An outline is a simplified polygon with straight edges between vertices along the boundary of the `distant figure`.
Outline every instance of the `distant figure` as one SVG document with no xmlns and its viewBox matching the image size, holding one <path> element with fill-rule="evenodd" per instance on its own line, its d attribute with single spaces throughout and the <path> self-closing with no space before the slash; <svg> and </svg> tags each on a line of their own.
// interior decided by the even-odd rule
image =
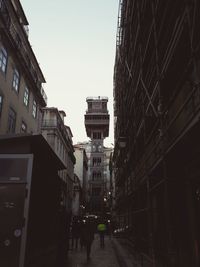
<svg viewBox="0 0 200 267">
<path fill-rule="evenodd" d="M 80 222 L 80 245 L 81 251 L 84 245 L 84 226 L 85 222 L 84 224 L 83 219 L 81 219 Z"/>
<path fill-rule="evenodd" d="M 103 248 L 104 248 L 105 244 L 104 243 L 104 237 L 106 230 L 106 224 L 102 222 L 103 223 L 99 223 L 97 227 L 98 233 L 99 233 L 100 241 L 100 247 Z"/>
<path fill-rule="evenodd" d="M 80 226 L 81 228 L 80 221 L 76 218 L 74 216 L 72 224 L 72 249 L 75 247 L 76 250 L 78 247 L 78 243 L 80 236 L 80 229 L 81 231 Z"/>
<path fill-rule="evenodd" d="M 57 266 L 62 267 L 66 266 L 65 265 L 65 261 L 67 249 L 68 236 L 67 235 L 67 214 L 64 206 L 60 206 L 59 214 L 58 219 L 58 238 L 57 255 Z"/>
<path fill-rule="evenodd" d="M 112 228 L 112 224 L 110 220 L 108 220 L 107 229 L 106 228 L 107 232 L 107 233 L 110 239 L 111 239 L 112 231 L 113 231 Z"/>
<path fill-rule="evenodd" d="M 94 239 L 94 224 L 88 220 L 83 220 L 83 224 L 81 230 L 82 241 L 84 246 L 86 247 L 87 259 L 89 262 L 90 256 L 92 243 Z"/>
</svg>

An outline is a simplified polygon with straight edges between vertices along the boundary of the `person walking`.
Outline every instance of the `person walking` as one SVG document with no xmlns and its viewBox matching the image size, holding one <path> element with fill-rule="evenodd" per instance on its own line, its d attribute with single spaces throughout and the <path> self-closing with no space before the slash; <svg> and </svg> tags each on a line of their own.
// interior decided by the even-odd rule
<svg viewBox="0 0 200 267">
<path fill-rule="evenodd" d="M 89 220 L 90 219 L 86 220 L 84 218 L 81 230 L 82 241 L 84 246 L 86 247 L 86 251 L 87 261 L 91 260 L 90 259 L 91 248 L 94 238 L 94 224 Z"/>
<path fill-rule="evenodd" d="M 81 228 L 80 221 L 79 222 L 78 218 L 75 217 L 73 218 L 72 227 L 72 251 L 75 247 L 76 250 L 78 247 L 78 243 L 80 236 L 80 226 Z"/>
<path fill-rule="evenodd" d="M 66 266 L 65 265 L 65 261 L 67 252 L 67 244 L 68 240 L 67 231 L 67 214 L 64 206 L 61 205 L 59 210 L 58 223 L 58 238 L 57 251 L 56 262 L 57 266 L 62 267 Z"/>
<path fill-rule="evenodd" d="M 97 226 L 98 234 L 99 232 L 100 242 L 100 247 L 103 248 L 104 248 L 105 244 L 104 243 L 104 237 L 106 230 L 106 224 L 104 222 L 100 222 Z"/>
<path fill-rule="evenodd" d="M 83 249 L 84 245 L 84 222 L 83 217 L 80 221 L 80 245 L 81 251 Z"/>
</svg>

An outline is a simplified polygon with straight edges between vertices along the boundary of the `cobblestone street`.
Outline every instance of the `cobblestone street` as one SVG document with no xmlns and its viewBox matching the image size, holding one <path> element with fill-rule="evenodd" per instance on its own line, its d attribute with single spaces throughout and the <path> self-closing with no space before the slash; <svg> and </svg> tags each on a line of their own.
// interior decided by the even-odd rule
<svg viewBox="0 0 200 267">
<path fill-rule="evenodd" d="M 87 262 L 86 251 L 84 247 L 81 251 L 80 246 L 78 249 L 70 250 L 68 254 L 67 261 L 65 266 L 68 267 L 109 267 L 151 267 L 155 265 L 151 262 L 147 255 L 141 254 L 140 255 L 135 252 L 133 246 L 129 240 L 122 238 L 118 238 L 105 236 L 105 245 L 104 249 L 100 248 L 100 242 L 99 237 L 96 233 L 93 243 L 91 251 L 91 256 L 89 261 Z M 156 266 L 162 266 L 158 262 Z"/>
<path fill-rule="evenodd" d="M 70 250 L 68 254 L 67 265 L 65 266 L 74 267 L 81 267 L 85 266 L 96 267 L 120 267 L 116 254 L 112 239 L 106 236 L 105 239 L 105 247 L 102 249 L 100 246 L 99 236 L 95 234 L 95 238 L 93 242 L 91 252 L 91 256 L 89 261 L 87 261 L 85 248 L 81 249 L 79 246 L 78 249 Z"/>
</svg>

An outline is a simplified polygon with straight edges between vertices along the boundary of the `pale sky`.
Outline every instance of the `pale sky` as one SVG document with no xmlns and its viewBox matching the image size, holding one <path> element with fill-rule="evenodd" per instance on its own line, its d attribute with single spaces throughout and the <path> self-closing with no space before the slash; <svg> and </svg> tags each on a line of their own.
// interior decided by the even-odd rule
<svg viewBox="0 0 200 267">
<path fill-rule="evenodd" d="M 109 137 L 105 139 L 105 145 L 108 146 L 113 142 L 113 77 L 116 39 L 118 7 L 118 0 L 33 0 L 20 0 L 29 23 L 29 40 L 45 77 L 46 81 L 44 88 L 48 98 L 48 107 L 56 107 L 60 110 L 64 110 L 67 115 L 64 122 L 71 128 L 73 135 L 73 143 L 90 140 L 86 135 L 84 124 L 84 115 L 87 108 L 86 97 L 91 96 L 107 96 L 109 99 L 108 106 L 110 117 L 110 122 Z"/>
</svg>

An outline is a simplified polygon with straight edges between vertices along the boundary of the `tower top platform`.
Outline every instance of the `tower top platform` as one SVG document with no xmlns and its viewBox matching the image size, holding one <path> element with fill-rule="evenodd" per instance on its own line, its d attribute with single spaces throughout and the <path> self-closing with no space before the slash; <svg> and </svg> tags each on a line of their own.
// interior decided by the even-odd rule
<svg viewBox="0 0 200 267">
<path fill-rule="evenodd" d="M 108 102 L 108 97 L 104 96 L 100 96 L 96 97 L 90 96 L 91 97 L 87 97 L 86 100 L 87 102 L 92 101 L 104 101 Z"/>
<path fill-rule="evenodd" d="M 108 97 L 100 96 L 96 97 L 87 97 L 86 100 L 88 108 L 86 111 L 85 118 L 85 129 L 86 127 L 87 136 L 92 137 L 94 132 L 101 132 L 101 137 L 104 138 L 108 136 L 109 132 L 109 116 L 107 108 Z"/>
</svg>

